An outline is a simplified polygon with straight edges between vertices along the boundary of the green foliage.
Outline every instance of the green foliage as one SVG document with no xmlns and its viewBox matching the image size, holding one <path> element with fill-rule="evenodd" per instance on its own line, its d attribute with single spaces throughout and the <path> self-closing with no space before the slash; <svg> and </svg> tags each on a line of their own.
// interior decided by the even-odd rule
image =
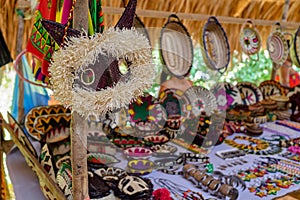
<svg viewBox="0 0 300 200">
<path fill-rule="evenodd" d="M 259 60 L 254 60 L 258 58 L 257 57 L 256 55 L 251 57 L 251 58 L 247 56 L 244 54 L 242 54 L 242 58 L 240 62 L 238 58 L 239 56 L 237 52 L 234 53 L 232 61 L 232 69 L 227 72 L 223 77 L 223 81 L 229 82 L 235 84 L 238 82 L 246 81 L 251 82 L 257 85 L 259 85 L 262 81 L 271 79 L 272 67 L 272 62 L 269 57 L 267 50 L 263 50 L 265 51 L 260 51 L 259 56 Z"/>
</svg>

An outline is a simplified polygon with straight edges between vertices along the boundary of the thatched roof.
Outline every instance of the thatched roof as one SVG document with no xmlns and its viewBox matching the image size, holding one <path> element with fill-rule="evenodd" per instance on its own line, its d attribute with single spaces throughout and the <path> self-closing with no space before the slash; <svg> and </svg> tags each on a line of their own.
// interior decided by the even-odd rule
<svg viewBox="0 0 300 200">
<path fill-rule="evenodd" d="M 212 15 L 217 17 L 225 30 L 229 39 L 231 49 L 241 50 L 238 41 L 238 36 L 242 25 L 246 19 L 252 19 L 254 22 L 261 36 L 263 45 L 265 46 L 266 41 L 276 21 L 280 21 L 286 30 L 294 33 L 300 24 L 300 0 L 180 0 L 138 0 L 137 13 L 144 23 L 146 27 L 150 27 L 150 35 L 153 44 L 159 36 L 160 28 L 166 23 L 168 14 L 177 13 L 193 38 L 196 43 L 198 42 L 201 30 L 208 17 Z M 1 8 L 5 8 L 0 13 L 0 27 L 8 43 L 14 57 L 15 55 L 14 51 L 16 47 L 18 19 L 15 12 L 16 6 L 23 7 L 29 4 L 24 0 L 19 0 L 17 5 L 16 1 L 10 1 L 0 0 Z M 102 0 L 105 19 L 105 23 L 107 27 L 115 25 L 124 7 L 124 1 L 120 0 Z M 25 44 L 30 32 L 32 21 L 25 21 L 24 34 Z M 281 21 L 284 15 L 287 23 Z M 285 6 L 285 2 L 289 2 L 289 7 Z M 129 1 L 125 0 L 125 4 Z"/>
<path fill-rule="evenodd" d="M 157 27 L 156 32 L 166 23 L 168 14 L 174 13 L 181 17 L 182 21 L 195 41 L 195 42 L 199 42 L 201 31 L 209 16 L 216 16 L 219 20 L 226 32 L 229 39 L 231 50 L 235 49 L 240 50 L 238 37 L 241 28 L 246 19 L 252 19 L 262 38 L 262 41 L 264 48 L 266 43 L 267 38 L 274 27 L 275 22 L 278 21 L 287 26 L 283 27 L 286 31 L 294 33 L 300 24 L 300 0 L 289 0 L 289 7 L 285 7 L 285 0 L 204 0 L 183 0 L 179 1 L 175 0 L 144 0 L 142 1 L 138 1 L 137 13 L 144 23 L 146 27 Z M 111 1 L 103 1 L 103 6 L 112 7 L 123 7 L 124 3 L 119 0 L 113 0 Z M 115 24 L 120 15 L 112 14 L 106 14 L 107 23 Z M 160 36 L 158 32 L 152 33 L 153 29 L 150 29 L 150 33 L 151 39 L 156 39 Z M 288 10 L 286 17 L 288 24 L 281 22 L 283 17 L 284 9 Z M 104 8 L 104 11 L 114 11 L 115 9 Z"/>
</svg>

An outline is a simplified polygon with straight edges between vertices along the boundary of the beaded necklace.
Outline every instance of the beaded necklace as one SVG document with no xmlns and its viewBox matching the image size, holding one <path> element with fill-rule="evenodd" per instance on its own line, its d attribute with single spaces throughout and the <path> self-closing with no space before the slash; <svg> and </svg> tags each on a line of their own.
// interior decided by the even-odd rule
<svg viewBox="0 0 300 200">
<path fill-rule="evenodd" d="M 263 140 L 251 137 L 245 136 L 235 136 L 234 139 L 227 139 L 226 138 L 225 143 L 233 147 L 237 148 L 241 150 L 247 150 L 258 151 L 266 149 L 269 147 L 269 143 Z M 236 142 L 235 140 L 245 140 L 249 142 L 249 144 L 248 145 L 241 143 Z M 257 145 L 252 145 L 255 144 Z"/>
</svg>

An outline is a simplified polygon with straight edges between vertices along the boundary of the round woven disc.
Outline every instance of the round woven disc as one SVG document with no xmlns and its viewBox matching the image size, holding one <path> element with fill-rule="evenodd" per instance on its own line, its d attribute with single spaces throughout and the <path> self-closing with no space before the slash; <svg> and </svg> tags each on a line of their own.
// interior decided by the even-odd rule
<svg viewBox="0 0 300 200">
<path fill-rule="evenodd" d="M 267 49 L 268 49 L 271 60 L 275 63 L 281 65 L 285 62 L 288 56 L 288 45 L 285 39 L 284 40 L 284 36 L 281 32 L 275 31 L 277 32 L 273 32 L 268 39 L 267 44 Z"/>
<path fill-rule="evenodd" d="M 189 72 L 192 66 L 193 58 L 193 50 L 192 41 L 189 34 L 184 26 L 180 22 L 174 21 L 170 21 L 166 23 L 161 32 L 160 45 L 161 49 L 161 53 L 163 61 L 166 67 L 171 74 L 180 78 L 185 77 Z"/>
</svg>

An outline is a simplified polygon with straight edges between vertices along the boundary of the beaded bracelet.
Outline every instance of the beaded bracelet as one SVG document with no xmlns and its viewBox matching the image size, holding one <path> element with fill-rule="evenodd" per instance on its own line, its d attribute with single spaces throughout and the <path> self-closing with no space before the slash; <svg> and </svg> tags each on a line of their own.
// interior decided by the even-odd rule
<svg viewBox="0 0 300 200">
<path fill-rule="evenodd" d="M 191 180 L 201 188 L 206 191 L 208 191 L 211 193 L 216 194 L 222 197 L 227 197 L 233 200 L 237 199 L 238 195 L 239 194 L 237 189 L 227 184 L 222 183 L 211 175 L 206 174 L 204 171 L 198 170 L 196 166 L 191 164 L 185 164 L 182 171 L 184 177 Z"/>
</svg>

